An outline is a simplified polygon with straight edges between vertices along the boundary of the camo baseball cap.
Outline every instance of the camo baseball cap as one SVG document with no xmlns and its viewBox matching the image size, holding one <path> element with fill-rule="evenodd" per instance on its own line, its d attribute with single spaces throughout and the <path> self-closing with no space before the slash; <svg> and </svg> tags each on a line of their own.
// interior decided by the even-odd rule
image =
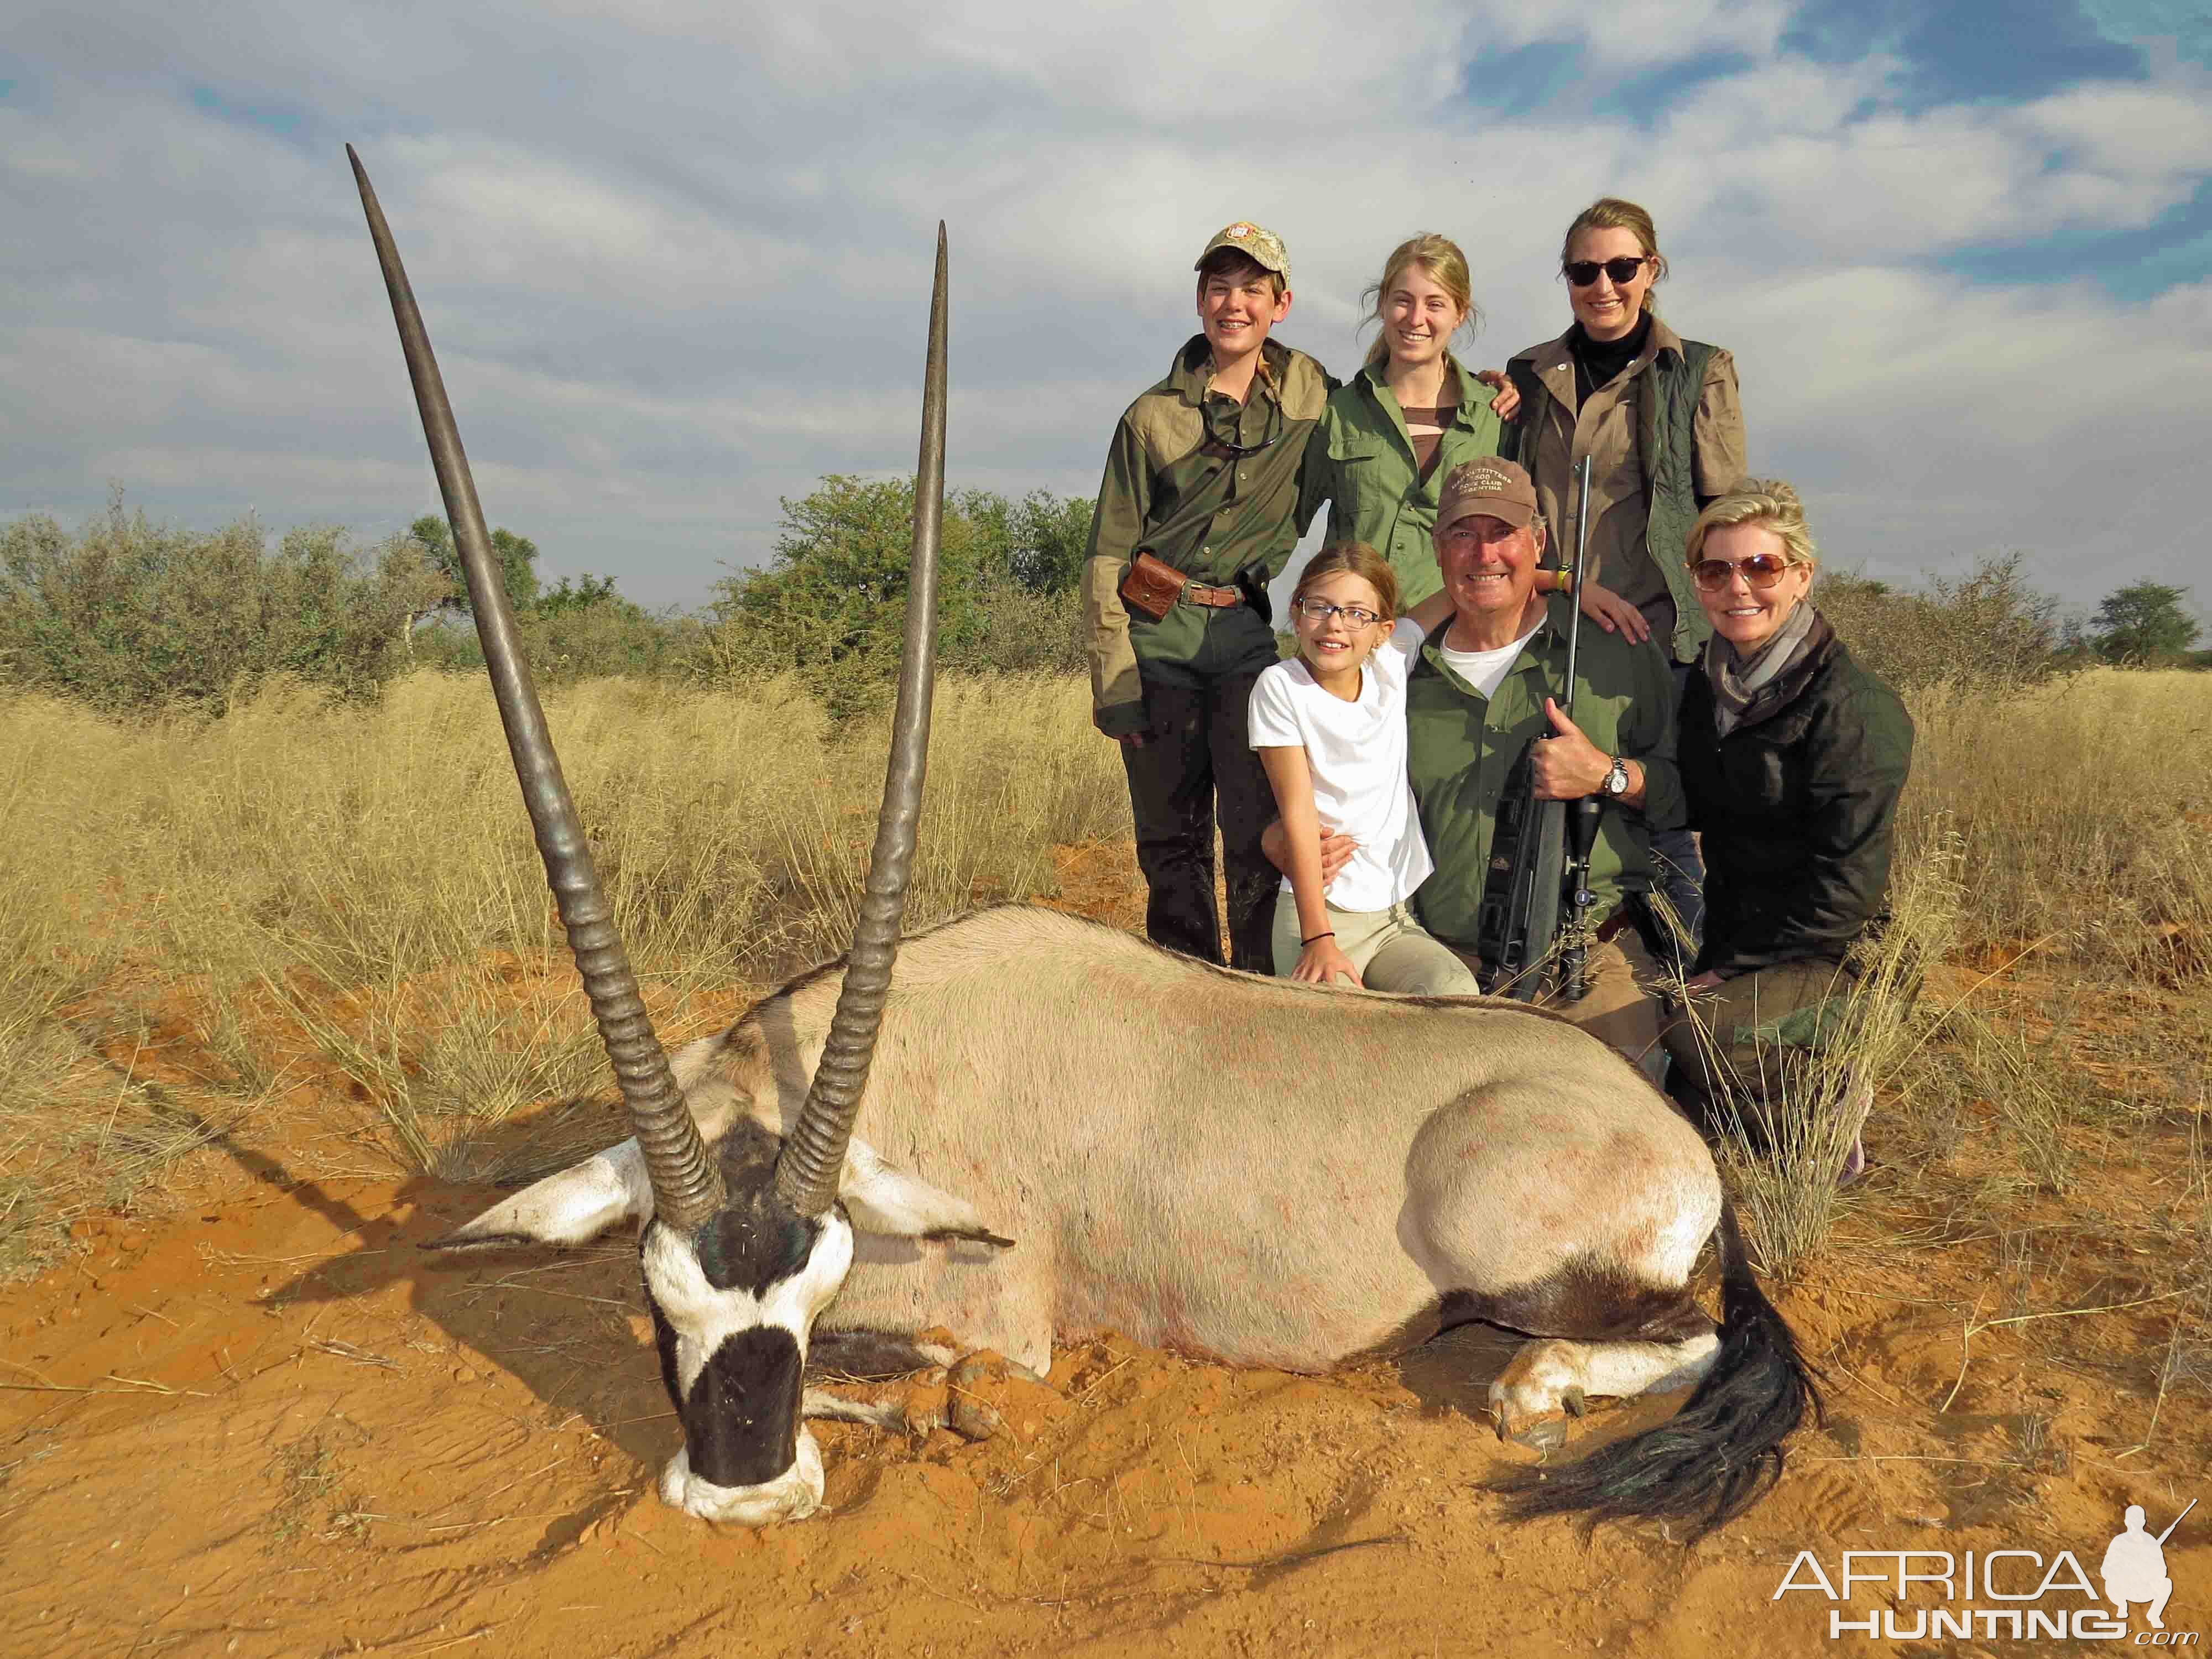
<svg viewBox="0 0 2212 1659">
<path fill-rule="evenodd" d="M 1231 247 L 1243 253 L 1264 268 L 1279 275 L 1287 288 L 1290 279 L 1290 265 L 1284 243 L 1273 233 L 1249 222 L 1239 221 L 1224 227 L 1210 240 L 1192 269 L 1200 270 L 1207 257 L 1222 247 Z"/>
<path fill-rule="evenodd" d="M 1529 526 L 1538 509 L 1536 495 L 1528 473 L 1516 462 L 1496 457 L 1483 457 L 1458 465 L 1448 474 L 1440 494 L 1436 530 L 1439 532 L 1458 520 L 1479 514 L 1492 517 L 1519 528 Z"/>
</svg>

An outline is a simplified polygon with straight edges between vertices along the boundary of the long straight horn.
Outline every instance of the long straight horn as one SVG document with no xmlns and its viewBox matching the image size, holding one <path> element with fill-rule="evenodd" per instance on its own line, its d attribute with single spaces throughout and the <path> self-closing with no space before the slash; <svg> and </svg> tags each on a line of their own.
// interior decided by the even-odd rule
<svg viewBox="0 0 2212 1659">
<path fill-rule="evenodd" d="M 779 1197 L 803 1215 L 822 1215 L 836 1199 L 839 1176 L 869 1071 L 900 936 L 901 921 L 916 840 L 930 722 L 942 512 L 946 390 L 947 245 L 942 222 L 938 233 L 901 673 L 884 792 L 866 882 L 833 1023 L 805 1106 L 778 1160 L 775 1182 Z"/>
<path fill-rule="evenodd" d="M 432 348 L 391 234 L 360 158 L 346 146 L 383 272 L 441 495 L 463 563 L 482 647 L 535 837 L 574 955 L 644 1155 L 659 1218 L 682 1231 L 691 1231 L 720 1207 L 726 1193 L 719 1168 L 708 1156 L 647 1018 L 554 750 L 528 670 L 516 646 L 514 618 L 489 539 L 473 481 Z"/>
</svg>

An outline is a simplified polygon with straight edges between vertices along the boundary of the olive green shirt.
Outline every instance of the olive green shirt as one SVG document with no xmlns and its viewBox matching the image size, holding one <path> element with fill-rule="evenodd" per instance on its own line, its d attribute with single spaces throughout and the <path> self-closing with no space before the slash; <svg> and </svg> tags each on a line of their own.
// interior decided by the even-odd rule
<svg viewBox="0 0 2212 1659">
<path fill-rule="evenodd" d="M 1383 379 L 1383 365 L 1370 363 L 1330 397 L 1325 417 L 1312 440 L 1316 453 L 1308 465 L 1299 522 L 1309 523 L 1323 499 L 1330 503 L 1327 542 L 1362 542 L 1384 556 L 1399 578 L 1401 611 L 1408 611 L 1442 586 L 1433 538 L 1441 486 L 1451 470 L 1464 462 L 1498 453 L 1502 427 L 1492 407 L 1495 395 L 1448 355 L 1447 369 L 1457 380 L 1457 414 L 1439 441 L 1436 464 L 1424 481 L 1401 406 Z"/>
<path fill-rule="evenodd" d="M 1248 605 L 1219 608 L 1179 603 L 1161 623 L 1129 614 L 1118 592 L 1129 562 L 1140 549 L 1206 586 L 1231 586 L 1241 572 L 1258 586 L 1279 575 L 1310 518 L 1300 513 L 1309 441 L 1336 385 L 1316 361 L 1270 338 L 1261 348 L 1265 374 L 1256 374 L 1244 404 L 1207 390 L 1212 370 L 1210 349 L 1200 334 L 1181 348 L 1167 374 L 1131 404 L 1114 433 L 1093 519 L 1083 582 L 1096 726 L 1110 737 L 1142 729 L 1144 680 L 1147 676 L 1176 684 L 1266 667 L 1279 657 L 1270 621 Z"/>
<path fill-rule="evenodd" d="M 1553 729 L 1543 708 L 1546 696 L 1558 696 L 1565 675 L 1567 599 L 1557 597 L 1493 696 L 1487 700 L 1445 665 L 1437 653 L 1449 626 L 1424 641 L 1407 685 L 1408 775 L 1435 870 L 1418 891 L 1414 905 L 1425 927 L 1463 951 L 1475 949 L 1499 797 L 1528 742 Z M 1654 642 L 1633 645 L 1592 624 L 1581 629 L 1572 720 L 1591 743 L 1606 753 L 1638 761 L 1644 769 L 1645 793 L 1641 808 L 1607 805 L 1591 859 L 1592 922 L 1601 922 L 1617 908 L 1625 893 L 1650 887 L 1649 830 L 1683 823 L 1683 794 L 1675 757 L 1676 710 L 1672 670 Z"/>
</svg>

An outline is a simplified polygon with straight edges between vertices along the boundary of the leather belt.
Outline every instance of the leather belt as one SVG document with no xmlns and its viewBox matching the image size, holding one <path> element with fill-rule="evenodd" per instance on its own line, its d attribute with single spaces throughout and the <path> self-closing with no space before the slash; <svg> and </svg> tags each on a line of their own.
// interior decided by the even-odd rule
<svg viewBox="0 0 2212 1659">
<path fill-rule="evenodd" d="M 1218 587 L 1205 586 L 1194 580 L 1187 584 L 1179 596 L 1185 602 L 1215 608 L 1229 608 L 1245 603 L 1245 596 L 1240 589 L 1234 587 Z"/>
</svg>

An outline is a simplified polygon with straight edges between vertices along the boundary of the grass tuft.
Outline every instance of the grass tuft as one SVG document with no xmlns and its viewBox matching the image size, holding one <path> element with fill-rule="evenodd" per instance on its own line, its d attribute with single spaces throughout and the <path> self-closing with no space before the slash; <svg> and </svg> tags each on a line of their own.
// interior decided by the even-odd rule
<svg viewBox="0 0 2212 1659">
<path fill-rule="evenodd" d="M 1718 1158 L 1767 1273 L 1787 1279 L 1818 1253 L 1832 1224 L 1845 1158 L 1869 1120 L 1878 1092 L 1894 1089 L 1896 1076 L 1944 1023 L 1945 1012 L 1923 1007 L 1919 998 L 1928 965 L 1940 959 L 1956 932 L 1962 903 L 1963 844 L 1954 833 L 1930 833 L 1893 876 L 1890 921 L 1881 934 L 1858 947 L 1856 978 L 1840 979 L 1829 1042 L 1808 1055 L 1790 1048 L 1756 1056 L 1761 1074 L 1780 1074 L 1784 1086 L 1754 1125 L 1730 1103 Z"/>
</svg>

